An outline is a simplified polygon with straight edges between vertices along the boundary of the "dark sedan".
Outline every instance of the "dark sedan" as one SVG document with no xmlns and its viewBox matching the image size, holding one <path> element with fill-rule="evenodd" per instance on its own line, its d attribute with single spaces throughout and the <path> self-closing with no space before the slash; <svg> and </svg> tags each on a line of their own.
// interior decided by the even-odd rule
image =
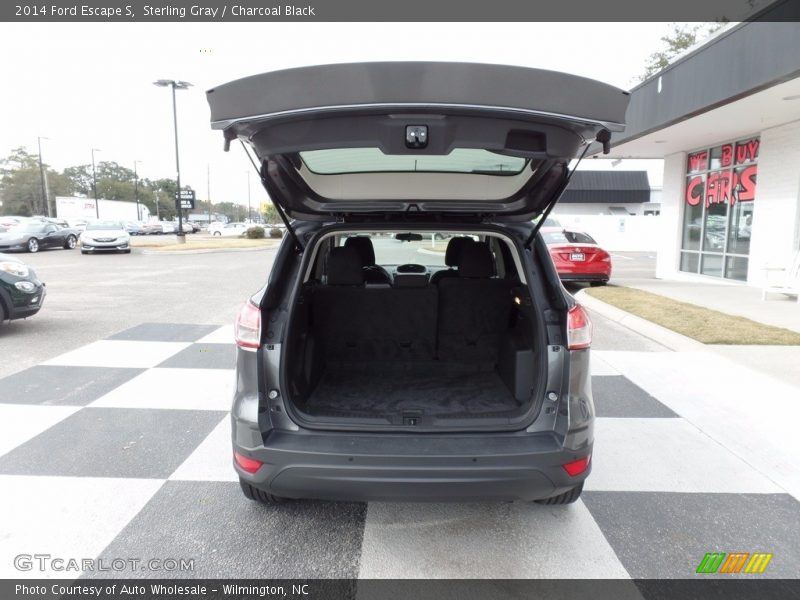
<svg viewBox="0 0 800 600">
<path fill-rule="evenodd" d="M 37 277 L 33 270 L 15 257 L 0 253 L 0 324 L 6 320 L 24 318 L 36 314 L 40 309 L 44 300 L 46 289 L 44 284 Z"/>
<path fill-rule="evenodd" d="M 31 220 L 19 223 L 0 234 L 0 251 L 7 250 L 24 250 L 30 252 L 37 252 L 41 249 L 48 248 L 58 248 L 73 249 L 77 246 L 78 236 L 77 232 L 70 228 L 62 227 L 54 223 Z"/>
</svg>

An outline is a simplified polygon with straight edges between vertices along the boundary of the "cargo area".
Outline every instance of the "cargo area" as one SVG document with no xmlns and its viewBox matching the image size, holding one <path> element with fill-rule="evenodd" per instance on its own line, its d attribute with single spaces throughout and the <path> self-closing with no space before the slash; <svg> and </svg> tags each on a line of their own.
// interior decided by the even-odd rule
<svg viewBox="0 0 800 600">
<path fill-rule="evenodd" d="M 527 290 L 511 269 L 501 269 L 506 276 L 498 278 L 496 260 L 486 243 L 474 242 L 449 261 L 454 267 L 438 274 L 396 273 L 377 276 L 352 247 L 332 246 L 323 261 L 322 277 L 305 282 L 289 326 L 285 376 L 292 405 L 308 421 L 437 427 L 464 421 L 507 424 L 530 410 L 541 354 L 535 347 L 536 331 Z"/>
</svg>

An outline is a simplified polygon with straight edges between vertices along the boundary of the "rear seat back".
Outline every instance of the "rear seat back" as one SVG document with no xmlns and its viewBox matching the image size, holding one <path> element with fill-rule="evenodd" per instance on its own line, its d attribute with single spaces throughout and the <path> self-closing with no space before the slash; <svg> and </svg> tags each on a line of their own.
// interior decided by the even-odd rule
<svg viewBox="0 0 800 600">
<path fill-rule="evenodd" d="M 435 357 L 437 324 L 438 292 L 434 286 L 394 288 L 364 286 L 360 260 L 354 248 L 334 248 L 328 258 L 326 285 L 313 287 L 312 306 L 313 330 L 321 334 L 326 356 L 331 360 L 431 360 Z"/>
<path fill-rule="evenodd" d="M 438 342 L 438 355 L 441 360 L 497 361 L 501 336 L 508 326 L 510 317 L 512 284 L 508 281 L 494 278 L 494 260 L 488 246 L 483 243 L 464 244 L 461 253 L 458 268 L 458 277 L 448 277 L 439 281 Z"/>
</svg>

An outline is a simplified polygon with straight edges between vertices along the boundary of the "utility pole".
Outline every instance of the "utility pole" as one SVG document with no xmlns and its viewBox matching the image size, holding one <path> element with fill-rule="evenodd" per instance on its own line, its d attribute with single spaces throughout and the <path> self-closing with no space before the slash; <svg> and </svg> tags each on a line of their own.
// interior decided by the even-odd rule
<svg viewBox="0 0 800 600">
<path fill-rule="evenodd" d="M 139 202 L 138 183 L 138 175 L 137 164 L 142 161 L 134 160 L 135 188 L 135 198 L 137 214 L 137 222 L 141 221 L 141 215 Z"/>
<path fill-rule="evenodd" d="M 95 202 L 96 210 L 96 217 L 99 221 L 99 202 L 97 196 L 97 187 L 96 176 L 95 159 L 94 154 L 96 151 L 100 151 L 100 149 L 93 148 L 91 149 L 92 157 L 92 165 L 93 187 L 93 194 Z"/>
<path fill-rule="evenodd" d="M 50 210 L 50 206 L 46 181 L 43 165 L 41 145 L 41 140 L 43 139 L 47 140 L 49 138 L 37 136 L 39 157 L 39 163 L 41 182 L 42 204 L 43 215 L 46 214 L 49 218 L 51 215 Z"/>
<path fill-rule="evenodd" d="M 212 221 L 212 205 L 210 189 L 210 164 L 207 164 L 207 187 L 208 209 L 208 224 L 210 225 Z"/>
<path fill-rule="evenodd" d="M 252 222 L 251 207 L 251 199 L 250 176 L 250 170 L 246 171 L 247 177 L 248 202 L 248 214 L 247 218 L 248 222 Z"/>
</svg>

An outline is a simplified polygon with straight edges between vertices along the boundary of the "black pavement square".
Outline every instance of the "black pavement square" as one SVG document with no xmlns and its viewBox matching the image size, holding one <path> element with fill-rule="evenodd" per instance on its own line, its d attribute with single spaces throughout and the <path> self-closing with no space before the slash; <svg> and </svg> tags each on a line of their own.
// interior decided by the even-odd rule
<svg viewBox="0 0 800 600">
<path fill-rule="evenodd" d="M 357 578 L 367 505 L 362 503 L 307 501 L 291 501 L 265 507 L 244 497 L 238 483 L 168 481 L 98 557 L 136 556 L 144 562 L 152 558 L 181 558 L 194 560 L 194 571 L 123 571 L 93 574 L 95 577 L 136 578 L 144 577 L 213 578 Z"/>
<path fill-rule="evenodd" d="M 220 327 L 219 325 L 191 324 L 165 323 L 143 323 L 113 335 L 106 339 L 114 340 L 145 341 L 180 342 L 194 342 L 211 333 Z"/>
<path fill-rule="evenodd" d="M 800 503 L 788 494 L 731 494 L 643 492 L 599 492 L 584 492 L 582 499 L 621 562 L 633 578 L 653 579 L 664 578 L 693 578 L 706 553 L 723 552 L 773 553 L 773 557 L 762 575 L 749 574 L 745 577 L 797 578 L 800 561 Z M 731 577 L 730 573 L 716 575 L 702 574 L 703 577 Z"/>
<path fill-rule="evenodd" d="M 0 458 L 0 474 L 102 477 L 167 478 L 188 457 L 226 415 L 225 411 L 206 411 L 146 409 L 95 408 L 89 407 L 78 411 Z"/>
<path fill-rule="evenodd" d="M 146 369 L 130 368 L 86 367 L 66 366 L 45 366 L 39 365 L 0 379 L 0 403 L 85 406 L 141 373 Z"/>
<path fill-rule="evenodd" d="M 156 366 L 166 368 L 192 368 L 215 369 L 235 369 L 236 344 L 199 344 L 195 343 L 175 354 Z"/>
<path fill-rule="evenodd" d="M 642 418 L 672 418 L 680 416 L 624 376 L 592 376 L 592 389 L 597 417 Z"/>
</svg>

